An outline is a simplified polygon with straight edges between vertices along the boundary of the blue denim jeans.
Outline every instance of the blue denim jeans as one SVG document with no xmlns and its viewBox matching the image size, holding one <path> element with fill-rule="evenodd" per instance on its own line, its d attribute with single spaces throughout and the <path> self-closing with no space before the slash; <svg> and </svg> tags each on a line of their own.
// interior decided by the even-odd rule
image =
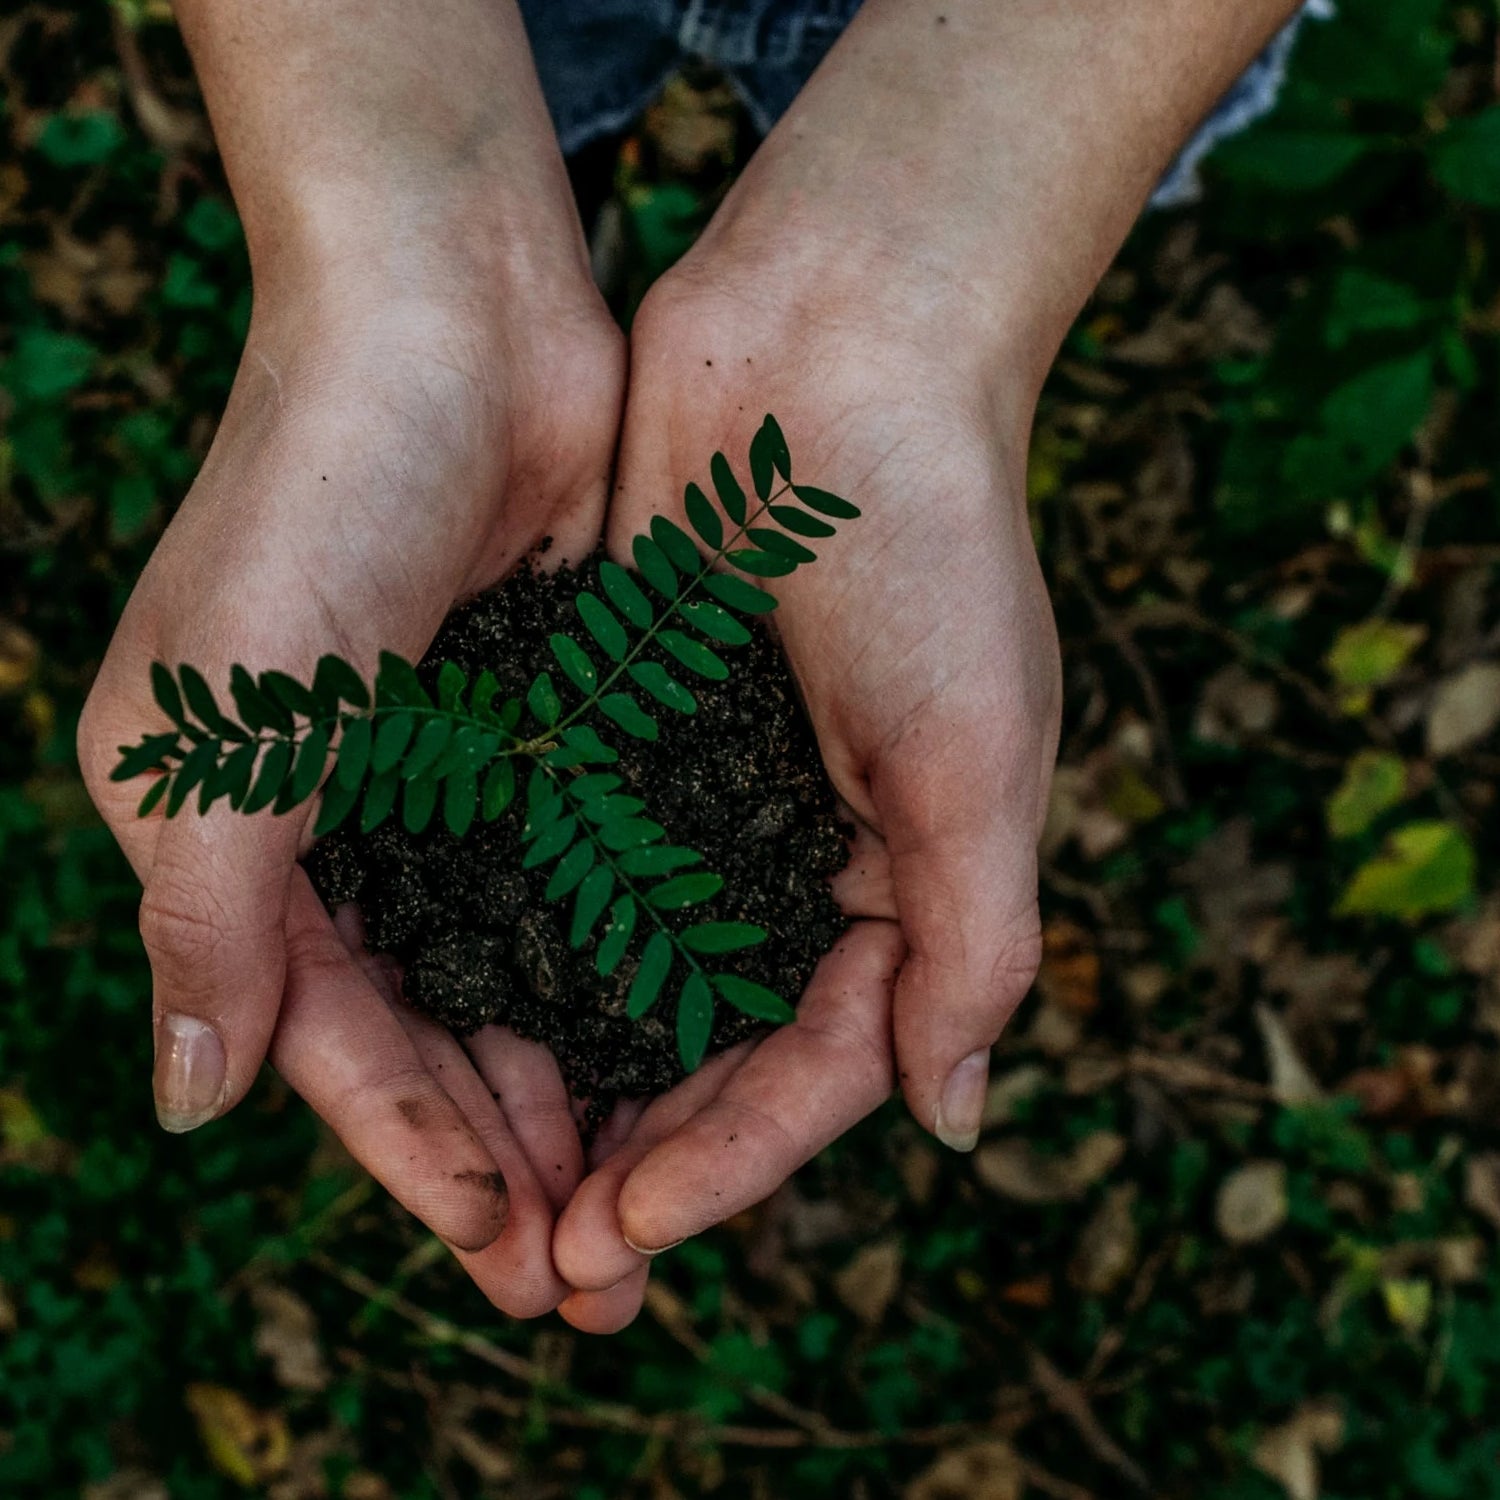
<svg viewBox="0 0 1500 1500">
<path fill-rule="evenodd" d="M 595 138 L 624 127 L 639 114 L 673 71 L 687 60 L 707 61 L 723 70 L 743 100 L 756 127 L 764 134 L 777 121 L 856 11 L 861 0 L 520 0 L 541 80 L 564 153 L 569 155 Z M 1214 144 L 1265 114 L 1275 104 L 1298 27 L 1309 14 L 1326 14 L 1329 0 L 1311 0 L 1238 80 L 1184 148 L 1156 190 L 1152 203 L 1164 205 L 1190 200 L 1197 192 L 1196 167 Z"/>
</svg>

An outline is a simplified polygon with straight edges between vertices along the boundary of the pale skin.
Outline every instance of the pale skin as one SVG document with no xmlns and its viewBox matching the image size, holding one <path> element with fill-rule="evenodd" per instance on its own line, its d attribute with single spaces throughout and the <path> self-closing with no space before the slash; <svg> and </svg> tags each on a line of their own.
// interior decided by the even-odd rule
<svg viewBox="0 0 1500 1500">
<path fill-rule="evenodd" d="M 870 0 L 745 171 L 696 249 L 649 293 L 626 348 L 588 279 L 580 229 L 520 27 L 510 0 L 178 3 L 251 247 L 256 309 L 237 381 L 208 461 L 133 593 L 79 727 L 88 784 L 144 883 L 142 930 L 152 965 L 158 1111 L 168 1129 L 191 1129 L 238 1103 L 267 1056 L 381 1182 L 450 1245 L 487 1297 L 517 1317 L 556 1308 L 581 1330 L 611 1332 L 639 1311 L 651 1254 L 756 1202 L 899 1087 L 918 1120 L 956 1150 L 975 1144 L 989 1049 L 1028 988 L 1040 955 L 1035 848 L 1056 748 L 1060 678 L 1055 633 L 1023 506 L 1025 455 L 1035 397 L 1058 344 L 1177 145 L 1295 7 L 1290 1 Z M 233 660 L 303 672 L 331 648 L 368 670 L 383 647 L 419 656 L 453 601 L 502 576 L 546 533 L 573 559 L 603 535 L 618 557 L 655 509 L 671 514 L 715 447 L 739 454 L 768 409 L 787 430 L 800 474 L 856 498 L 865 512 L 778 590 L 776 625 L 809 707 L 825 765 L 861 832 L 837 893 L 855 924 L 814 975 L 796 1023 L 713 1061 L 661 1100 L 622 1107 L 586 1159 L 557 1067 L 545 1050 L 491 1027 L 463 1045 L 400 1005 L 389 971 L 363 953 L 351 914 L 330 920 L 295 863 L 309 817 L 134 819 L 140 788 L 106 781 L 117 747 L 154 725 L 149 660 L 190 661 L 221 682 Z"/>
</svg>

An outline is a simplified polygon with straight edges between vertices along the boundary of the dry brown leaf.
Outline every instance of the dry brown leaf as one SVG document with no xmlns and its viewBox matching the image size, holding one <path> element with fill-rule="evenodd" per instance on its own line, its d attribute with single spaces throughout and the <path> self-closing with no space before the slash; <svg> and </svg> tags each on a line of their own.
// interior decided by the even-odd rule
<svg viewBox="0 0 1500 1500">
<path fill-rule="evenodd" d="M 1276 1102 L 1284 1106 L 1295 1106 L 1313 1103 L 1323 1099 L 1323 1091 L 1294 1044 L 1281 1017 L 1265 1003 L 1258 1003 L 1254 1010 L 1254 1017 L 1264 1042 L 1272 1095 Z"/>
<path fill-rule="evenodd" d="M 1134 1269 L 1138 1254 L 1139 1236 L 1134 1217 L 1134 1205 L 1139 1192 L 1136 1183 L 1127 1183 L 1110 1187 L 1100 1206 L 1084 1229 L 1068 1271 L 1071 1283 L 1086 1295 L 1103 1297 L 1113 1291 Z"/>
<path fill-rule="evenodd" d="M 248 1489 L 263 1484 L 285 1469 L 291 1456 L 290 1436 L 280 1411 L 261 1411 L 232 1389 L 199 1382 L 186 1388 L 185 1401 L 196 1422 L 205 1448 L 214 1466 L 227 1476 Z"/>
<path fill-rule="evenodd" d="M 254 1337 L 254 1350 L 270 1361 L 278 1383 L 287 1389 L 321 1391 L 328 1385 L 330 1377 L 318 1336 L 316 1317 L 306 1303 L 285 1288 L 264 1283 L 252 1289 L 251 1299 L 260 1317 Z"/>
<path fill-rule="evenodd" d="M 1279 1161 L 1261 1160 L 1244 1164 L 1226 1177 L 1220 1187 L 1216 1202 L 1215 1215 L 1216 1224 L 1224 1238 L 1234 1244 L 1248 1244 L 1264 1239 L 1281 1227 L 1288 1214 L 1287 1174 L 1285 1165 Z"/>
<path fill-rule="evenodd" d="M 908 1485 L 903 1500 L 1020 1500 L 1025 1492 L 1024 1468 L 1013 1447 L 1002 1439 L 976 1443 L 945 1453 Z"/>
<path fill-rule="evenodd" d="M 1039 1094 L 1047 1086 L 1052 1076 L 1049 1070 L 1040 1064 L 1025 1064 L 997 1076 L 988 1086 L 981 1128 L 991 1130 L 1012 1122 L 1016 1117 L 1017 1106 Z"/>
<path fill-rule="evenodd" d="M 1480 1216 L 1494 1228 L 1500 1231 L 1500 1153 L 1486 1153 L 1470 1156 L 1465 1165 L 1464 1200 L 1469 1209 Z"/>
<path fill-rule="evenodd" d="M 1043 954 L 1036 982 L 1039 992 L 1048 1003 L 1075 1014 L 1086 1015 L 1096 1010 L 1099 1002 L 1100 962 L 1092 933 L 1066 917 L 1048 921 L 1043 930 Z"/>
<path fill-rule="evenodd" d="M 1251 1460 L 1255 1467 L 1282 1486 L 1289 1500 L 1319 1500 L 1320 1488 L 1319 1455 L 1336 1449 L 1343 1440 L 1344 1422 L 1339 1409 L 1329 1401 L 1308 1402 L 1287 1422 L 1264 1432 L 1252 1451 Z"/>
<path fill-rule="evenodd" d="M 1443 680 L 1434 692 L 1427 716 L 1427 746 L 1429 754 L 1437 757 L 1449 755 L 1473 745 L 1486 738 L 1500 723 L 1500 662 L 1475 662 Z"/>
<path fill-rule="evenodd" d="M 81 1492 L 81 1500 L 169 1500 L 169 1491 L 165 1482 L 156 1475 L 139 1468 L 125 1468 L 100 1481 L 85 1485 Z"/>
<path fill-rule="evenodd" d="M 0 694 L 14 693 L 24 689 L 33 678 L 39 655 L 39 648 L 35 637 L 15 622 L 0 619 Z"/>
<path fill-rule="evenodd" d="M 841 1302 L 867 1326 L 874 1327 L 880 1323 L 899 1288 L 904 1255 L 899 1240 L 886 1240 L 864 1247 L 833 1277 L 834 1289 Z"/>
<path fill-rule="evenodd" d="M 1089 1188 L 1109 1174 L 1123 1159 L 1127 1145 L 1122 1135 L 1101 1131 L 1084 1138 L 1067 1156 L 1042 1156 L 1028 1141 L 1014 1137 L 980 1148 L 974 1155 L 974 1168 L 981 1182 L 995 1192 L 1021 1202 L 1037 1204 L 1073 1201 L 1083 1196 Z"/>
</svg>

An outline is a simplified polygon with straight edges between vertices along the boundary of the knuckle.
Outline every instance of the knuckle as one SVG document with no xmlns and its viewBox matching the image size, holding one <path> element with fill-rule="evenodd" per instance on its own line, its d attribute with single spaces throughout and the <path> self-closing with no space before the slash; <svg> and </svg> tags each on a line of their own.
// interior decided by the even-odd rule
<svg viewBox="0 0 1500 1500">
<path fill-rule="evenodd" d="M 185 886 L 158 881 L 148 883 L 139 910 L 139 927 L 144 944 L 154 959 L 168 959 L 190 969 L 208 965 L 216 959 L 230 937 L 230 929 L 224 913 L 201 891 L 191 893 Z"/>
</svg>

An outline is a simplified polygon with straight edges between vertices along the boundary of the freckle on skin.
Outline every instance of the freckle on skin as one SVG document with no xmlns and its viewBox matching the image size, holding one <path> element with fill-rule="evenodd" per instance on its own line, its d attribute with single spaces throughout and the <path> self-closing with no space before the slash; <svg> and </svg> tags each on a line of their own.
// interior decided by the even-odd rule
<svg viewBox="0 0 1500 1500">
<path fill-rule="evenodd" d="M 429 1118 L 430 1113 L 424 1101 L 414 1098 L 408 1098 L 397 1101 L 396 1110 L 406 1122 L 415 1129 L 421 1129 Z"/>
</svg>

